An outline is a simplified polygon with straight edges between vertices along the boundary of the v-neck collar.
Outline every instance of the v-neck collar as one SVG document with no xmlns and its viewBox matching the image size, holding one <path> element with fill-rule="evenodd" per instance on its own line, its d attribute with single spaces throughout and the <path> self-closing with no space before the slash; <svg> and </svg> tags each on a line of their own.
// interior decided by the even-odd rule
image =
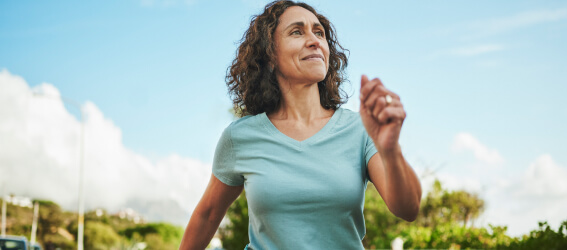
<svg viewBox="0 0 567 250">
<path fill-rule="evenodd" d="M 299 141 L 290 137 L 286 135 L 276 128 L 274 124 L 271 122 L 266 113 L 259 114 L 259 118 L 260 118 L 264 126 L 272 135 L 276 137 L 281 141 L 289 144 L 301 150 L 304 146 L 312 144 L 320 140 L 320 138 L 326 135 L 331 130 L 338 119 L 343 110 L 339 107 L 334 113 L 327 123 L 317 132 L 313 135 L 305 140 Z"/>
</svg>

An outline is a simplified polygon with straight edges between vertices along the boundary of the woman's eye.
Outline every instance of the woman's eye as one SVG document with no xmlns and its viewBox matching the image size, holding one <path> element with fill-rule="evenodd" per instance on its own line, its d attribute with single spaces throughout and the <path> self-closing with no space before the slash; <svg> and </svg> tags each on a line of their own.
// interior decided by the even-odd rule
<svg viewBox="0 0 567 250">
<path fill-rule="evenodd" d="M 318 31 L 314 33 L 316 34 L 316 35 L 320 37 L 324 37 L 324 32 L 320 31 Z"/>
<path fill-rule="evenodd" d="M 301 35 L 301 32 L 298 30 L 294 30 L 296 31 L 292 31 L 291 35 Z"/>
</svg>

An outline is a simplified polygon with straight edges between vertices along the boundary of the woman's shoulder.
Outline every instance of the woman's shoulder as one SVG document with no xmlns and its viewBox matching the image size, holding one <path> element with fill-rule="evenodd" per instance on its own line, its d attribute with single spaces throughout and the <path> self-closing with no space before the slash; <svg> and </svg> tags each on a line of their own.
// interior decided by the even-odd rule
<svg viewBox="0 0 567 250">
<path fill-rule="evenodd" d="M 357 112 L 355 112 L 351 110 L 346 108 L 341 107 L 336 110 L 343 112 L 340 114 L 344 116 L 347 118 L 353 119 L 351 118 L 356 117 L 360 114 Z"/>
<path fill-rule="evenodd" d="M 236 131 L 241 132 L 239 131 L 244 131 L 252 129 L 257 129 L 257 128 L 262 126 L 264 122 L 265 113 L 260 113 L 262 114 L 253 115 L 249 115 L 239 118 L 235 120 L 226 128 L 227 130 Z"/>
<path fill-rule="evenodd" d="M 339 121 L 341 121 L 341 123 L 347 123 L 347 124 L 358 121 L 360 120 L 360 116 L 358 112 L 355 112 L 349 109 L 343 108 L 342 107 L 336 110 L 341 113 L 338 114 L 340 114 Z"/>
</svg>

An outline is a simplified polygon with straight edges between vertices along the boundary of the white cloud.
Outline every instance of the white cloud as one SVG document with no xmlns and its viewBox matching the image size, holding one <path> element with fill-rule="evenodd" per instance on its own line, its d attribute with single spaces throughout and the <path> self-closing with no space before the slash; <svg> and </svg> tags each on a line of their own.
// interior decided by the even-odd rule
<svg viewBox="0 0 567 250">
<path fill-rule="evenodd" d="M 53 200 L 69 210 L 75 210 L 77 206 L 79 166 L 79 148 L 80 122 L 66 110 L 58 90 L 53 85 L 44 83 L 31 90 L 23 78 L 11 74 L 4 69 L 0 73 L 0 152 L 0 192 Z M 151 220 L 164 220 L 182 225 L 188 221 L 189 215 L 205 188 L 211 174 L 211 166 L 195 160 L 173 155 L 154 163 L 145 157 L 125 148 L 122 142 L 122 131 L 98 109 L 94 103 L 88 102 L 83 105 L 85 116 L 85 189 L 87 210 L 100 207 L 113 211 L 129 206 L 147 216 Z M 43 96 L 34 96 L 32 92 L 41 92 Z"/>
<path fill-rule="evenodd" d="M 546 198 L 550 199 L 563 198 L 567 198 L 567 168 L 559 166 L 555 163 L 550 155 L 544 154 L 537 158 L 529 167 L 520 181 L 517 188 L 515 188 L 514 196 L 529 199 L 535 198 L 542 199 Z"/>
<path fill-rule="evenodd" d="M 487 222 L 495 224 L 507 225 L 511 235 L 518 236 L 526 233 L 537 228 L 538 222 L 547 221 L 556 230 L 561 222 L 566 220 L 567 202 L 567 168 L 559 165 L 553 161 L 552 157 L 548 154 L 543 154 L 527 167 L 525 171 L 518 177 L 514 177 L 503 180 L 490 186 L 491 190 L 488 194 L 489 203 L 486 212 L 486 218 Z"/>
<path fill-rule="evenodd" d="M 517 171 L 517 174 L 500 171 L 490 171 L 480 175 L 475 174 L 473 169 L 456 174 L 449 174 L 446 170 L 421 179 L 424 193 L 430 192 L 434 179 L 439 179 L 443 187 L 449 190 L 465 190 L 469 192 L 476 193 L 485 201 L 485 213 L 475 221 L 476 225 L 486 226 L 490 224 L 508 227 L 508 234 L 514 236 L 520 236 L 538 228 L 538 222 L 547 221 L 555 231 L 563 221 L 567 220 L 567 183 L 567 168 L 556 163 L 549 154 L 543 154 L 535 159 L 530 165 L 526 164 L 523 171 Z M 462 170 L 467 169 L 457 166 L 453 166 Z"/>
<path fill-rule="evenodd" d="M 482 194 L 484 190 L 484 184 L 478 179 L 471 177 L 466 177 L 445 173 L 436 173 L 438 174 L 428 176 L 420 179 L 420 181 L 422 188 L 422 195 L 425 197 L 432 189 L 435 180 L 439 180 L 442 185 L 443 189 L 452 190 L 450 191 L 463 190 L 472 193 L 478 194 Z"/>
<path fill-rule="evenodd" d="M 490 164 L 498 164 L 503 162 L 504 160 L 500 155 L 496 149 L 490 149 L 479 141 L 472 135 L 468 133 L 460 133 L 455 136 L 454 141 L 452 147 L 453 151 L 457 152 L 468 151 L 472 151 L 476 159 L 482 162 Z"/>
</svg>

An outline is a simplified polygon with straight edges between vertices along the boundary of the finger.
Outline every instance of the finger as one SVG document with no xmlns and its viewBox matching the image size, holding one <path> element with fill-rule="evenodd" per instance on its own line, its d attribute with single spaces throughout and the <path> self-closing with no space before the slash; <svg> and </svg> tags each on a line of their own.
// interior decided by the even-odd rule
<svg viewBox="0 0 567 250">
<path fill-rule="evenodd" d="M 376 81 L 379 86 L 384 86 L 384 85 L 379 78 L 376 78 L 372 79 L 372 81 Z"/>
<path fill-rule="evenodd" d="M 403 105 L 400 100 L 395 98 L 396 97 L 392 97 L 392 101 L 388 104 L 385 106 L 392 107 L 402 107 L 403 109 Z M 385 102 L 386 102 L 386 100 L 385 96 L 383 97 Z"/>
<path fill-rule="evenodd" d="M 403 108 L 397 107 L 385 107 L 380 113 L 377 117 L 378 122 L 382 124 L 386 124 L 394 122 L 404 123 L 403 122 L 406 116 L 405 110 Z"/>
<path fill-rule="evenodd" d="M 361 77 L 361 89 L 363 86 L 364 85 L 369 82 L 374 81 L 380 85 L 383 85 L 379 78 L 374 78 L 371 80 L 369 80 L 368 76 L 364 74 Z"/>
<path fill-rule="evenodd" d="M 386 98 L 385 96 L 380 96 L 375 99 L 374 103 L 370 104 L 366 104 L 367 109 L 369 109 L 373 116 L 377 119 L 382 110 L 388 107 L 390 107 L 401 108 L 403 111 L 403 106 L 400 100 L 392 98 L 392 99 L 391 103 L 387 103 Z"/>
<path fill-rule="evenodd" d="M 360 98 L 363 102 L 368 98 L 369 94 L 373 92 L 374 88 L 377 86 L 377 82 L 372 80 L 373 81 L 367 81 L 364 85 L 360 85 L 362 86 L 360 92 Z"/>
<path fill-rule="evenodd" d="M 369 81 L 367 76 L 363 74 L 361 77 L 361 90 L 363 86 Z"/>
<path fill-rule="evenodd" d="M 369 81 L 377 85 L 376 86 L 371 88 L 375 91 L 379 91 L 379 92 L 384 94 L 384 95 L 388 94 L 389 95 L 394 99 L 399 99 L 400 101 L 400 97 L 395 93 L 387 89 L 378 77 L 373 79 Z M 365 79 L 368 79 L 366 75 L 364 75 Z M 361 92 L 363 91 L 361 87 Z M 367 95 L 367 93 L 363 93 L 366 95 Z"/>
<path fill-rule="evenodd" d="M 393 98 L 391 99 L 395 99 L 401 101 L 401 100 L 400 96 L 395 93 L 388 90 L 388 95 L 389 95 Z"/>
<path fill-rule="evenodd" d="M 374 92 L 380 95 L 381 96 L 389 95 L 391 92 L 382 85 L 382 86 L 379 85 L 377 86 L 373 89 L 373 93 Z"/>
<path fill-rule="evenodd" d="M 369 110 L 373 110 L 375 105 L 376 99 L 380 97 L 378 94 L 372 93 L 364 100 L 364 104 Z"/>
<path fill-rule="evenodd" d="M 364 87 L 368 84 L 369 80 L 367 76 L 363 74 L 361 77 L 360 94 L 360 99 L 362 100 L 363 98 L 362 91 Z"/>
<path fill-rule="evenodd" d="M 364 103 L 361 102 L 359 110 L 359 113 L 362 115 L 367 115 L 369 112 L 369 110 Z"/>
<path fill-rule="evenodd" d="M 375 87 L 378 86 L 382 86 L 383 88 L 383 85 L 379 78 L 375 78 L 369 81 L 366 75 L 364 75 L 361 78 L 360 100 L 365 100 L 370 92 L 372 92 Z"/>
<path fill-rule="evenodd" d="M 379 114 L 384 108 L 389 107 L 393 107 L 402 108 L 403 110 L 403 106 L 400 100 L 395 98 L 390 98 L 390 100 L 386 99 L 388 95 L 381 95 L 377 97 L 374 99 L 373 97 L 377 95 L 372 95 L 372 96 L 368 98 L 375 101 L 371 104 L 366 104 L 366 105 L 370 110 L 370 111 L 377 120 Z"/>
<path fill-rule="evenodd" d="M 386 106 L 386 101 L 384 96 L 379 96 L 374 103 L 373 107 L 371 111 L 372 114 L 377 120 L 379 115 Z"/>
<path fill-rule="evenodd" d="M 368 81 L 368 77 L 367 76 L 363 74 L 361 77 L 361 81 L 360 90 L 361 88 L 360 99 L 361 101 L 360 108 L 359 112 L 364 115 L 366 115 L 368 111 L 368 110 L 363 101 L 362 90 L 365 85 Z"/>
<path fill-rule="evenodd" d="M 369 96 L 372 95 L 376 94 L 380 96 L 384 96 L 389 95 L 393 98 L 391 99 L 396 99 L 400 100 L 399 96 L 393 92 L 387 89 L 382 85 L 380 85 L 376 82 L 373 87 L 373 88 L 370 89 L 369 85 L 372 85 L 372 83 L 368 84 L 366 89 L 365 87 L 362 91 L 364 95 L 362 99 L 360 100 L 365 100 L 369 99 Z"/>
<path fill-rule="evenodd" d="M 389 95 L 394 99 L 401 100 L 399 96 L 395 93 L 389 90 L 382 85 L 378 85 L 372 90 L 375 92 L 379 93 L 379 94 L 384 96 Z"/>
</svg>

